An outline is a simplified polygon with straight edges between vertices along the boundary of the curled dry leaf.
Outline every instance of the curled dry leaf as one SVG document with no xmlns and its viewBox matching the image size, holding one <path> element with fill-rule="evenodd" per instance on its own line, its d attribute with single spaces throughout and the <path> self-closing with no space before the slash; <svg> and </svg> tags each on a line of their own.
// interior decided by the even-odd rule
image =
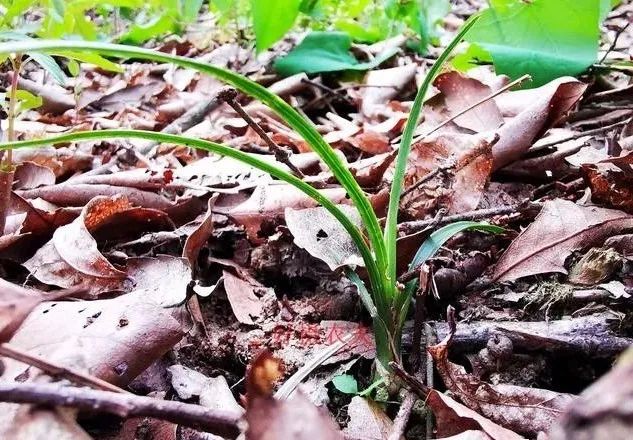
<svg viewBox="0 0 633 440">
<path fill-rule="evenodd" d="M 273 387 L 276 381 L 284 374 L 280 361 L 272 356 L 268 350 L 264 350 L 254 357 L 248 368 L 246 377 L 247 405 L 245 419 L 248 424 L 246 435 L 246 440 L 267 440 L 282 439 L 311 440 L 315 439 L 326 440 L 339 440 L 343 438 L 336 425 L 326 412 L 316 407 L 299 391 L 295 393 L 287 400 L 277 400 L 272 397 Z"/>
<path fill-rule="evenodd" d="M 126 272 L 115 267 L 99 252 L 94 235 L 99 229 L 121 222 L 121 216 L 131 214 L 126 220 L 128 228 L 135 223 L 130 221 L 136 219 L 145 224 L 155 218 L 157 212 L 134 208 L 124 196 L 110 198 L 99 197 L 92 200 L 82 211 L 80 216 L 69 224 L 56 229 L 51 240 L 39 249 L 24 265 L 40 281 L 48 284 L 69 287 L 83 285 L 93 293 L 120 288 L 127 276 Z"/>
<path fill-rule="evenodd" d="M 463 367 L 448 361 L 448 346 L 452 335 L 448 335 L 441 343 L 427 348 L 435 362 L 438 371 L 448 389 L 457 396 L 465 405 L 505 428 L 522 433 L 534 435 L 541 431 L 546 431 L 573 399 L 572 395 L 554 392 L 549 390 L 502 384 L 494 385 L 481 381 L 475 375 L 467 373 Z"/>
<path fill-rule="evenodd" d="M 14 189 L 29 189 L 36 188 L 40 186 L 53 185 L 56 179 L 55 173 L 49 168 L 38 164 L 34 162 L 22 162 L 16 167 L 14 175 Z"/>
<path fill-rule="evenodd" d="M 60 206 L 84 206 L 91 200 L 98 196 L 114 197 L 120 195 L 124 195 L 133 205 L 149 208 L 163 210 L 173 207 L 172 202 L 160 195 L 148 191 L 144 191 L 133 188 L 114 186 L 102 184 L 81 184 L 64 183 L 28 190 L 20 190 L 16 192 L 25 199 L 31 199 L 40 198 L 50 203 Z"/>
<path fill-rule="evenodd" d="M 500 129 L 496 130 L 500 137 L 499 141 L 493 146 L 494 170 L 498 169 L 520 158 L 540 135 L 544 134 L 546 130 L 560 123 L 582 96 L 588 85 L 570 77 L 562 77 L 536 89 L 525 91 L 510 92 L 504 95 L 506 100 L 512 100 L 519 103 L 521 110 L 518 114 L 503 125 Z M 526 108 L 524 102 L 530 103 Z"/>
<path fill-rule="evenodd" d="M 298 210 L 287 208 L 285 212 L 286 223 L 293 236 L 296 245 L 307 250 L 311 255 L 322 260 L 333 270 L 343 266 L 356 265 L 364 266 L 356 246 L 347 232 L 328 210 L 320 207 Z M 361 222 L 360 216 L 355 208 L 344 205 L 339 205 L 342 210 L 353 223 L 360 226 Z"/>
<path fill-rule="evenodd" d="M 286 184 L 273 184 L 265 186 L 258 186 L 248 200 L 229 210 L 227 214 L 245 227 L 248 237 L 255 242 L 261 241 L 259 235 L 262 225 L 265 221 L 275 221 L 278 217 L 283 217 L 285 209 L 290 208 L 297 209 L 315 207 L 317 203 L 298 189 Z M 320 190 L 323 194 L 335 203 L 339 203 L 346 199 L 346 192 L 342 187 Z"/>
<path fill-rule="evenodd" d="M 633 216 L 620 211 L 595 207 L 583 207 L 569 201 L 557 199 L 545 203 L 537 218 L 511 243 L 496 265 L 493 277 L 494 281 L 510 281 L 521 277 L 550 272 L 567 273 L 564 264 L 567 257 L 575 250 L 602 243 L 606 239 L 633 227 Z"/>
<path fill-rule="evenodd" d="M 186 258 L 192 268 L 196 267 L 196 263 L 200 251 L 206 243 L 213 231 L 213 208 L 217 197 L 213 197 L 208 200 L 207 212 L 202 217 L 198 225 L 187 237 L 183 249 L 183 257 Z"/>
<path fill-rule="evenodd" d="M 55 148 L 51 147 L 45 147 L 36 149 L 18 149 L 13 152 L 13 158 L 16 163 L 27 162 L 32 162 L 41 166 L 47 167 L 53 171 L 56 177 L 69 173 L 89 169 L 92 165 L 93 157 L 85 153 L 79 152 L 66 147 Z"/>
<path fill-rule="evenodd" d="M 408 64 L 403 66 L 387 69 L 379 70 L 375 70 L 368 72 L 365 82 L 366 87 L 363 88 L 360 96 L 361 102 L 361 110 L 362 114 L 368 117 L 373 117 L 382 112 L 385 104 L 391 99 L 398 95 L 403 88 L 413 80 L 417 69 L 416 64 Z"/>
<path fill-rule="evenodd" d="M 633 214 L 633 172 L 627 172 L 620 170 L 606 169 L 593 165 L 585 165 L 581 168 L 584 179 L 591 190 L 591 200 L 595 203 L 611 208 L 620 209 L 628 213 Z M 629 154 L 633 157 L 633 153 Z"/>
<path fill-rule="evenodd" d="M 437 435 L 442 437 L 447 436 L 456 436 L 449 438 L 461 439 L 460 435 L 473 430 L 481 430 L 473 432 L 484 432 L 485 439 L 502 440 L 522 440 L 523 437 L 495 423 L 483 416 L 446 395 L 435 390 L 431 390 L 425 402 L 433 412 L 436 420 L 437 431 Z"/>
</svg>

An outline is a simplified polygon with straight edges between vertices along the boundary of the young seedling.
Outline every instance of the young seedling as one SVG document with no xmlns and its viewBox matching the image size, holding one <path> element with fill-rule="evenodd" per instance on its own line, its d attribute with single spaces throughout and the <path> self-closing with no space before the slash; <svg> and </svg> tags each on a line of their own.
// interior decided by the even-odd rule
<svg viewBox="0 0 633 440">
<path fill-rule="evenodd" d="M 211 75 L 265 104 L 301 136 L 320 157 L 350 197 L 362 221 L 362 228 L 358 227 L 342 210 L 319 191 L 296 176 L 253 155 L 212 142 L 184 136 L 138 130 L 105 130 L 93 132 L 76 132 L 44 139 L 0 144 L 0 149 L 23 148 L 70 142 L 105 140 L 117 138 L 136 138 L 157 142 L 183 145 L 230 157 L 250 165 L 294 186 L 319 203 L 336 218 L 354 241 L 364 263 L 370 288 L 350 269 L 348 275 L 358 288 L 360 296 L 373 318 L 378 362 L 386 370 L 391 361 L 401 362 L 401 333 L 415 287 L 415 280 L 404 286 L 398 284 L 396 269 L 397 258 L 396 249 L 398 211 L 404 177 L 412 141 L 427 90 L 451 52 L 476 21 L 476 15 L 466 23 L 429 71 L 417 94 L 404 130 L 397 157 L 386 223 L 383 229 L 366 195 L 344 163 L 318 132 L 313 124 L 280 98 L 261 86 L 235 73 L 191 59 L 171 55 L 147 49 L 105 43 L 55 40 L 35 40 L 0 43 L 0 55 L 19 52 L 45 53 L 59 55 L 85 53 L 122 58 L 129 58 L 170 63 Z M 420 249 L 410 267 L 414 268 L 430 257 L 450 236 L 467 229 L 478 229 L 496 232 L 499 228 L 468 222 L 448 226 L 437 231 Z"/>
</svg>

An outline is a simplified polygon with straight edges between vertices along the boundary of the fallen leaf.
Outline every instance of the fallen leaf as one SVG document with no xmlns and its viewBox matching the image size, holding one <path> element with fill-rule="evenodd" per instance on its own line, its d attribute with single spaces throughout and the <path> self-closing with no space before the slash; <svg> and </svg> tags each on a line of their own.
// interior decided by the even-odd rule
<svg viewBox="0 0 633 440">
<path fill-rule="evenodd" d="M 417 68 L 414 63 L 389 69 L 373 70 L 368 73 L 365 80 L 365 86 L 360 94 L 361 104 L 361 113 L 368 117 L 374 117 L 381 113 L 385 104 L 391 99 L 397 96 L 403 88 L 413 81 Z"/>
<path fill-rule="evenodd" d="M 31 162 L 22 162 L 16 167 L 14 175 L 14 189 L 31 189 L 41 186 L 52 185 L 55 183 L 56 177 L 54 173 L 50 168 Z"/>
<path fill-rule="evenodd" d="M 238 277 L 227 271 L 223 271 L 223 283 L 226 294 L 234 314 L 238 321 L 244 324 L 253 325 L 258 318 L 260 318 L 263 312 L 263 304 L 254 292 L 266 289 L 264 286 L 253 284 L 254 280 L 246 281 Z"/>
<path fill-rule="evenodd" d="M 611 208 L 622 210 L 633 215 L 633 173 L 629 173 L 619 170 L 603 169 L 594 165 L 584 165 L 581 169 L 583 177 L 591 190 L 591 199 L 594 203 Z"/>
<path fill-rule="evenodd" d="M 437 369 L 446 387 L 453 393 L 468 407 L 476 411 L 491 421 L 511 430 L 535 436 L 540 431 L 546 431 L 575 397 L 574 396 L 544 389 L 532 388 L 503 384 L 494 385 L 481 381 L 475 375 L 467 373 L 465 369 L 460 365 L 450 362 L 448 358 L 448 348 L 452 335 L 448 335 L 442 342 L 427 349 L 433 358 Z"/>
<path fill-rule="evenodd" d="M 393 424 L 391 420 L 385 413 L 379 404 L 369 399 L 355 395 L 351 400 L 347 410 L 349 421 L 343 433 L 351 437 L 358 438 L 380 440 L 388 438 L 391 432 Z"/>
<path fill-rule="evenodd" d="M 501 440 L 521 440 L 525 438 L 495 423 L 483 416 L 446 395 L 435 390 L 431 390 L 425 402 L 433 412 L 436 420 L 437 431 L 437 435 L 443 438 L 446 436 L 455 436 L 449 438 L 462 440 L 460 436 L 467 432 L 473 432 L 472 430 L 482 430 L 474 432 L 483 432 L 486 439 Z M 466 435 L 465 439 L 470 438 Z"/>
<path fill-rule="evenodd" d="M 508 92 L 505 97 L 521 104 L 523 110 L 496 131 L 500 137 L 498 142 L 493 146 L 494 168 L 496 170 L 520 158 L 534 142 L 540 136 L 549 128 L 561 122 L 582 96 L 588 85 L 570 77 L 562 77 L 539 88 L 526 91 Z M 535 99 L 530 101 L 523 95 L 527 94 Z M 530 104 L 525 107 L 526 101 Z"/>
<path fill-rule="evenodd" d="M 458 72 L 452 71 L 438 75 L 434 82 L 434 86 L 439 89 L 449 112 L 449 116 L 453 116 L 473 105 L 492 93 L 492 89 L 476 79 L 465 76 Z M 472 130 L 477 133 L 498 128 L 504 122 L 503 117 L 494 100 L 488 100 L 458 117 L 454 119 L 455 125 Z"/>
<path fill-rule="evenodd" d="M 192 268 L 196 267 L 196 264 L 200 250 L 203 248 L 213 231 L 213 208 L 217 197 L 213 197 L 208 200 L 207 212 L 204 215 L 195 229 L 187 237 L 183 249 L 183 257 L 186 258 Z"/>
<path fill-rule="evenodd" d="M 298 210 L 289 208 L 285 210 L 286 223 L 292 235 L 296 245 L 308 251 L 311 255 L 324 261 L 333 270 L 346 266 L 364 266 L 357 247 L 347 232 L 330 212 L 321 207 Z M 344 205 L 338 206 L 354 224 L 361 225 L 360 216 L 355 208 Z"/>
<path fill-rule="evenodd" d="M 279 360 L 274 358 L 268 350 L 264 350 L 254 357 L 247 370 L 246 382 L 247 400 L 245 419 L 248 424 L 246 435 L 246 440 L 267 440 L 282 439 L 311 440 L 315 439 L 326 440 L 339 440 L 343 438 L 336 425 L 326 412 L 313 405 L 300 391 L 296 392 L 288 400 L 277 400 L 272 397 L 273 385 L 283 375 L 283 369 Z"/>
<path fill-rule="evenodd" d="M 601 243 L 606 239 L 627 229 L 633 228 L 633 217 L 620 211 L 594 207 L 583 207 L 569 201 L 557 199 L 545 203 L 539 215 L 511 244 L 497 263 L 493 277 L 494 281 L 508 281 L 527 276 L 551 272 L 568 273 L 564 266 L 565 260 L 573 251 Z"/>
</svg>

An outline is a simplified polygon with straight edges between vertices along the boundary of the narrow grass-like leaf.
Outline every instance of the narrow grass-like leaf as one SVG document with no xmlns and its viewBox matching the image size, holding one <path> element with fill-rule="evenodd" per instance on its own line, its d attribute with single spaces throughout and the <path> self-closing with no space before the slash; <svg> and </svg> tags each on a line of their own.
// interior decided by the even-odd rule
<svg viewBox="0 0 633 440">
<path fill-rule="evenodd" d="M 387 277 L 395 286 L 397 257 L 396 252 L 397 224 L 402 187 L 414 132 L 417 126 L 421 112 L 424 98 L 430 85 L 453 50 L 477 20 L 478 16 L 474 14 L 464 25 L 459 32 L 438 58 L 427 74 L 415 97 L 402 137 L 398 153 L 390 195 L 388 211 L 384 235 L 388 261 Z M 395 290 L 389 293 L 394 297 L 397 293 Z"/>
<path fill-rule="evenodd" d="M 276 113 L 308 143 L 330 169 L 339 182 L 346 190 L 350 198 L 358 210 L 367 231 L 368 237 L 375 255 L 376 264 L 380 271 L 373 275 L 372 288 L 380 293 L 386 288 L 383 279 L 387 265 L 387 255 L 379 222 L 368 199 L 345 164 L 317 131 L 313 124 L 307 120 L 286 102 L 260 85 L 236 73 L 199 61 L 147 49 L 106 43 L 62 40 L 33 40 L 0 43 L 0 55 L 18 52 L 35 52 L 54 53 L 62 55 L 66 52 L 98 53 L 102 55 L 123 58 L 131 58 L 172 63 L 181 67 L 190 68 L 213 76 L 229 84 L 254 98 L 258 99 Z"/>
</svg>

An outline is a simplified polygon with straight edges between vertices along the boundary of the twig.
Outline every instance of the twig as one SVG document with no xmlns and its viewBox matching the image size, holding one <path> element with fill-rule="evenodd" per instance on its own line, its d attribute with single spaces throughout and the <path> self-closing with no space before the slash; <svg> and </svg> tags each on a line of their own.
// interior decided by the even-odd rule
<svg viewBox="0 0 633 440">
<path fill-rule="evenodd" d="M 619 28 L 617 32 L 613 41 L 601 59 L 600 58 L 599 64 L 603 64 L 605 60 L 609 54 L 609 53 L 615 49 L 617 42 L 619 38 L 622 34 L 629 26 L 631 23 L 630 21 L 623 27 Z"/>
<path fill-rule="evenodd" d="M 195 105 L 173 121 L 160 131 L 163 133 L 174 134 L 179 134 L 198 124 L 203 121 L 207 114 L 208 114 L 219 105 L 217 93 L 200 101 Z M 147 155 L 159 143 L 151 141 L 141 146 L 138 150 L 141 155 Z"/>
<path fill-rule="evenodd" d="M 315 81 L 310 80 L 306 78 L 302 78 L 300 82 L 311 85 L 318 88 L 322 90 L 328 94 L 333 96 L 337 96 L 351 104 L 353 102 L 351 98 L 345 95 L 338 90 L 331 88 Z"/>
<path fill-rule="evenodd" d="M 389 365 L 394 373 L 404 382 L 416 393 L 425 401 L 432 389 L 424 384 L 418 379 L 412 375 L 406 372 L 403 367 L 399 364 L 393 361 L 389 363 Z"/>
<path fill-rule="evenodd" d="M 98 389 L 112 392 L 129 394 L 128 392 L 95 376 L 89 375 L 75 369 L 54 364 L 42 358 L 19 349 L 6 343 L 0 345 L 0 356 L 4 356 L 29 365 L 37 368 L 52 376 L 57 376 L 64 377 L 79 384 L 93 387 Z"/>
<path fill-rule="evenodd" d="M 438 223 L 433 219 L 404 222 L 399 225 L 400 231 L 409 234 L 426 228 L 430 225 L 437 223 L 435 226 L 442 226 L 456 221 L 469 220 L 476 220 L 487 219 L 496 216 L 528 211 L 540 209 L 542 206 L 542 202 L 528 202 L 514 205 L 510 205 L 484 209 L 470 211 L 462 213 L 443 217 Z"/>
<path fill-rule="evenodd" d="M 266 143 L 275 156 L 276 160 L 286 165 L 297 177 L 302 178 L 304 177 L 303 173 L 293 164 L 289 161 L 289 153 L 274 142 L 266 133 L 257 122 L 254 121 L 236 100 L 237 92 L 235 89 L 227 88 L 229 89 L 223 89 L 218 95 L 218 99 L 228 104 L 238 115 L 244 119 L 247 123 Z"/>
<path fill-rule="evenodd" d="M 93 412 L 103 412 L 113 414 L 123 418 L 136 417 L 151 417 L 219 435 L 234 438 L 239 434 L 238 422 L 241 415 L 234 412 L 211 409 L 198 405 L 158 399 L 130 394 L 124 394 L 85 388 L 66 387 L 56 384 L 34 383 L 0 382 L 0 401 L 5 402 L 70 407 Z"/>
<path fill-rule="evenodd" d="M 617 122 L 603 127 L 600 127 L 582 132 L 577 133 L 573 135 L 553 141 L 535 146 L 532 147 L 527 150 L 527 154 L 541 151 L 550 147 L 566 142 L 578 139 L 583 137 L 602 133 L 626 124 L 631 120 L 629 119 Z"/>
</svg>

